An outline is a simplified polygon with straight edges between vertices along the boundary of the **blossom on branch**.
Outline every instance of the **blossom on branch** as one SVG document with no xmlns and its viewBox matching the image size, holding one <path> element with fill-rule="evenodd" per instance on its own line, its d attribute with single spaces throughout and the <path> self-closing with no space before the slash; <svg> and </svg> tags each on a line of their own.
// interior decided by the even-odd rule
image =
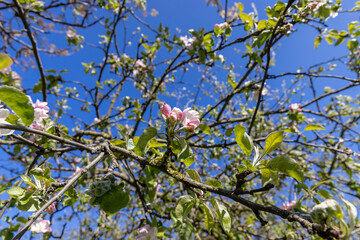
<svg viewBox="0 0 360 240">
<path fill-rule="evenodd" d="M 292 211 L 294 209 L 294 205 L 295 206 L 297 201 L 295 200 L 294 200 L 290 202 L 285 202 L 282 206 L 281 208 L 288 211 Z"/>
<path fill-rule="evenodd" d="M 216 24 L 215 23 L 214 28 L 219 27 L 220 29 L 224 29 L 228 27 L 230 25 L 226 22 L 222 22 L 224 23 Z"/>
<path fill-rule="evenodd" d="M 48 119 L 49 117 L 48 113 L 49 111 L 48 103 L 47 102 L 43 102 L 37 99 L 37 100 L 34 104 L 30 96 L 28 96 L 29 100 L 30 101 L 34 108 L 34 120 L 30 127 L 36 130 L 40 130 L 40 131 L 44 130 L 45 126 L 44 127 L 43 121 L 44 119 Z"/>
<path fill-rule="evenodd" d="M 52 231 L 49 220 L 43 220 L 42 218 L 38 218 L 35 223 L 31 226 L 31 231 L 35 233 L 48 233 Z"/>
<path fill-rule="evenodd" d="M 157 229 L 156 227 L 152 227 L 149 225 L 145 225 L 137 230 L 138 235 L 136 239 L 137 240 L 156 240 Z"/>
<path fill-rule="evenodd" d="M 136 79 L 138 77 L 141 76 L 141 74 L 146 74 L 147 70 L 147 67 L 142 60 L 139 59 L 135 61 L 134 66 L 133 74 Z"/>
<path fill-rule="evenodd" d="M 289 107 L 289 110 L 294 113 L 300 112 L 302 111 L 301 106 L 301 104 L 297 103 L 293 103 L 295 104 L 291 104 Z"/>
<path fill-rule="evenodd" d="M 160 111 L 165 120 L 169 121 L 172 124 L 176 124 L 180 122 L 183 126 L 182 130 L 185 130 L 190 132 L 194 132 L 197 127 L 199 126 L 200 122 L 200 117 L 198 112 L 194 110 L 191 110 L 191 108 L 187 108 L 183 111 L 182 111 L 178 108 L 174 107 L 171 111 L 171 107 L 167 104 L 163 104 L 160 108 Z"/>
<path fill-rule="evenodd" d="M 180 39 L 183 43 L 184 44 L 186 49 L 191 50 L 195 47 L 192 46 L 194 45 L 196 41 L 196 37 L 188 38 L 188 36 L 181 36 Z"/>
<path fill-rule="evenodd" d="M 0 109 L 0 123 L 5 124 L 9 124 L 9 123 L 5 121 L 5 120 L 9 114 L 9 110 L 7 109 Z M 14 131 L 15 130 L 5 129 L 0 129 L 0 136 L 9 135 L 13 133 Z"/>
</svg>

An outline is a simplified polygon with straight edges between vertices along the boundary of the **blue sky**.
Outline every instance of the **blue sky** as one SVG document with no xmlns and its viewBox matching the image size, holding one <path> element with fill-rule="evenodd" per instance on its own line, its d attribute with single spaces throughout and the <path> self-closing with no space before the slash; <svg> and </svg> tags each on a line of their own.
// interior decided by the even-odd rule
<svg viewBox="0 0 360 240">
<path fill-rule="evenodd" d="M 155 17 L 148 15 L 144 20 L 155 28 L 162 22 L 164 26 L 168 26 L 172 34 L 177 33 L 177 28 L 181 29 L 181 35 L 186 35 L 189 29 L 195 29 L 204 28 L 207 30 L 212 30 L 215 23 L 219 23 L 223 22 L 215 8 L 206 6 L 205 0 L 155 0 L 149 1 L 148 8 L 149 13 L 151 9 L 155 9 L 160 13 Z M 337 47 L 329 46 L 325 41 L 315 51 L 313 40 L 317 36 L 317 32 L 312 28 L 304 25 L 302 26 L 297 25 L 295 28 L 296 32 L 289 37 L 282 39 L 276 54 L 276 65 L 270 69 L 269 74 L 277 74 L 286 71 L 294 72 L 303 65 L 305 69 L 313 64 L 333 58 L 342 54 L 347 53 L 345 44 Z M 43 61 L 44 69 L 67 69 L 71 72 L 63 74 L 64 79 L 81 81 L 86 84 L 93 85 L 95 81 L 96 77 L 84 74 L 83 69 L 82 62 L 99 61 L 103 56 L 101 51 L 88 46 L 83 46 L 85 48 L 66 57 L 57 57 L 41 54 Z M 360 20 L 355 14 L 344 13 L 339 15 L 336 19 L 329 20 L 329 28 L 334 28 L 347 29 L 346 24 L 352 20 Z M 26 88 L 31 88 L 39 77 L 36 71 L 22 72 L 19 69 L 19 73 L 23 78 L 23 83 Z M 101 39 L 97 36 L 102 34 L 102 28 L 96 28 L 90 32 L 86 30 L 79 30 L 79 33 L 84 34 L 86 42 L 96 43 Z M 260 0 L 254 1 L 261 19 L 265 18 L 264 8 L 269 5 L 273 5 L 277 1 L 267 1 Z M 138 26 L 151 36 L 151 33 L 144 26 L 131 17 L 128 23 L 128 37 Z M 319 80 L 315 83 L 321 92 L 324 86 L 338 87 L 343 83 Z M 233 49 L 229 49 L 224 52 L 228 58 L 227 63 L 231 61 L 235 62 L 239 61 L 243 61 L 238 54 L 233 53 Z M 59 33 L 54 37 L 49 38 L 57 44 L 63 45 L 66 44 L 65 33 Z M 198 79 L 203 74 L 193 71 L 185 76 L 187 82 L 193 78 Z M 135 49 L 136 41 L 133 41 L 133 45 L 128 47 L 126 52 L 130 57 L 135 57 Z M 280 79 L 278 80 L 270 80 L 266 83 L 272 89 L 279 87 L 281 83 Z M 343 9 L 348 9 L 352 7 L 355 1 L 347 0 L 343 2 Z M 244 1 L 244 12 L 248 12 L 253 11 L 249 1 Z M 339 69 L 338 74 L 342 74 L 347 75 L 345 67 L 343 67 Z M 41 99 L 41 94 L 36 94 L 32 100 Z M 78 111 L 79 105 L 72 105 L 74 112 Z M 240 35 L 242 31 L 238 32 L 234 28 L 234 36 Z M 168 57 L 163 52 L 159 59 Z M 169 100 L 174 106 L 178 103 L 174 100 Z M 82 113 L 78 116 L 86 118 L 87 114 Z M 68 124 L 68 120 L 62 120 L 61 124 Z M 55 104 L 54 99 L 50 99 L 50 105 Z M 233 5 L 235 1 L 229 1 L 229 7 Z M 90 123 L 93 119 L 89 118 L 85 120 Z M 140 36 L 137 33 L 135 40 Z M 118 37 L 122 40 L 122 35 Z"/>
</svg>

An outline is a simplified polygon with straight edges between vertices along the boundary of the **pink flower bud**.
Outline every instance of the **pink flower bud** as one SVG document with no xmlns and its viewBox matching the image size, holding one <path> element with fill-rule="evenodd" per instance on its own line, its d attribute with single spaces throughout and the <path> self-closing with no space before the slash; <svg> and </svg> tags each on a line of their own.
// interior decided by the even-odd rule
<svg viewBox="0 0 360 240">
<path fill-rule="evenodd" d="M 172 113 L 176 115 L 176 120 L 182 120 L 182 111 L 178 108 L 174 107 L 172 111 Z"/>
<path fill-rule="evenodd" d="M 55 212 L 56 208 L 54 203 L 52 203 L 48 208 L 46 211 L 48 214 L 53 214 Z"/>
<path fill-rule="evenodd" d="M 160 109 L 160 111 L 165 118 L 168 118 L 171 112 L 171 107 L 167 104 L 163 104 Z"/>
</svg>

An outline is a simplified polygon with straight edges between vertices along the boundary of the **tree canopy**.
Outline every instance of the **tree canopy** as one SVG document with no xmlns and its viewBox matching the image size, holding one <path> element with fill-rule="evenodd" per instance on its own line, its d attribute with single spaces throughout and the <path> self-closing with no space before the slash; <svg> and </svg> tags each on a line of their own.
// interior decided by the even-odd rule
<svg viewBox="0 0 360 240">
<path fill-rule="evenodd" d="M 201 8 L 195 9 L 197 14 L 184 13 L 176 7 L 163 9 L 170 1 L 122 0 L 54 0 L 48 1 L 26 0 L 0 0 L 0 83 L 0 144 L 2 158 L 0 164 L 0 236 L 4 239 L 32 238 L 37 239 L 353 239 L 359 238 L 357 212 L 360 195 L 359 179 L 360 175 L 359 152 L 360 86 L 360 25 L 356 18 L 360 10 L 360 2 L 333 0 L 303 0 L 242 2 L 213 0 L 201 1 Z M 176 14 L 184 14 L 187 24 L 175 18 Z M 191 4 L 186 0 L 178 4 Z"/>
</svg>

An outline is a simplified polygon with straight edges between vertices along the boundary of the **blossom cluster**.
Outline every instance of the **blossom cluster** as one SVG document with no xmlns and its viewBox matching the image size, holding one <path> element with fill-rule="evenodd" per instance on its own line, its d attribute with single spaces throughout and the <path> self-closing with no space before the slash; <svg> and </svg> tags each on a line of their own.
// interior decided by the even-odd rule
<svg viewBox="0 0 360 240">
<path fill-rule="evenodd" d="M 32 232 L 37 233 L 48 233 L 52 231 L 52 229 L 50 225 L 50 221 L 48 220 L 43 220 L 42 218 L 38 218 L 34 224 L 32 224 L 31 229 Z"/>
<path fill-rule="evenodd" d="M 289 108 L 290 112 L 294 113 L 301 112 L 302 110 L 301 108 L 301 104 L 297 103 L 296 103 L 289 105 Z"/>
<path fill-rule="evenodd" d="M 192 50 L 194 49 L 194 45 L 197 39 L 195 38 L 197 37 L 188 38 L 188 36 L 181 36 L 180 39 L 183 43 L 184 44 L 186 49 L 188 50 Z"/>
<path fill-rule="evenodd" d="M 34 103 L 33 103 L 31 98 L 28 96 L 30 101 L 32 104 L 34 108 L 34 120 L 32 124 L 31 123 L 30 128 L 32 128 L 36 130 L 44 130 L 43 120 L 49 118 L 48 111 L 49 113 L 49 108 L 47 105 L 49 104 L 46 102 L 42 102 L 39 100 L 38 100 Z"/>
<path fill-rule="evenodd" d="M 288 211 L 292 211 L 293 210 L 295 205 L 296 205 L 297 201 L 295 200 L 294 200 L 290 202 L 285 202 L 282 206 L 281 208 Z"/>
<path fill-rule="evenodd" d="M 186 109 L 182 111 L 178 108 L 174 107 L 171 111 L 171 107 L 167 104 L 163 104 L 160 109 L 160 111 L 164 118 L 171 123 L 174 124 L 181 122 L 185 129 L 186 130 L 190 132 L 194 132 L 197 127 L 199 126 L 200 122 L 199 118 L 199 114 L 196 110 L 191 110 L 191 108 L 186 108 Z"/>
<path fill-rule="evenodd" d="M 221 29 L 225 29 L 230 25 L 226 22 L 222 22 L 224 23 L 216 24 L 215 23 L 214 28 L 219 27 Z"/>
</svg>

